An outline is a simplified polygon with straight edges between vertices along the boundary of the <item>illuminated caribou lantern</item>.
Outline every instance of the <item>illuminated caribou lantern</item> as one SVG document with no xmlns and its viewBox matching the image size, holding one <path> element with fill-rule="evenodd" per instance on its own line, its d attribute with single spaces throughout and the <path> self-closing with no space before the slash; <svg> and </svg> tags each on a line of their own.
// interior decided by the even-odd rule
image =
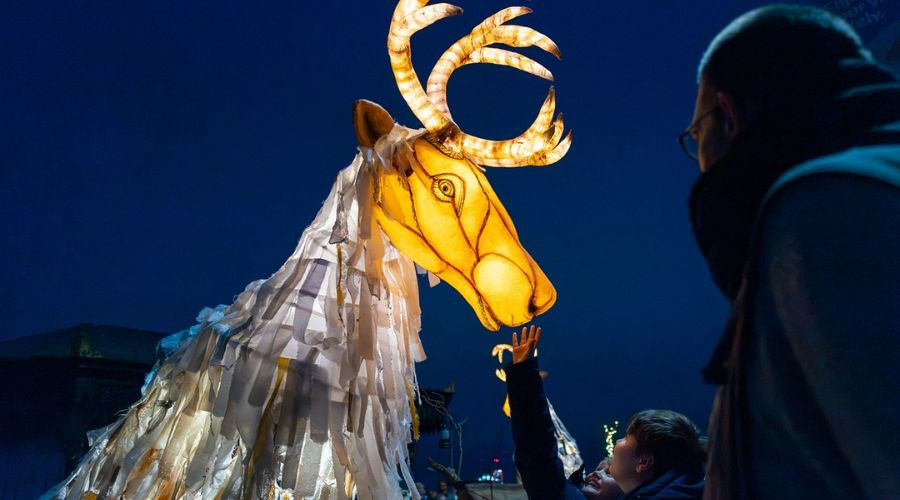
<svg viewBox="0 0 900 500">
<path fill-rule="evenodd" d="M 271 277 L 251 282 L 231 305 L 203 309 L 196 325 L 161 342 L 167 356 L 148 377 L 140 399 L 113 424 L 91 434 L 91 448 L 71 476 L 51 491 L 51 498 L 340 498 L 383 499 L 401 497 L 400 480 L 411 486 L 407 445 L 418 433 L 414 411 L 415 363 L 426 359 L 419 338 L 420 316 L 415 263 L 457 289 L 489 330 L 522 324 L 553 306 L 556 291 L 520 243 L 515 228 L 478 165 L 504 167 L 551 164 L 567 153 L 572 135 L 564 136 L 561 116 L 554 118 L 555 99 L 552 88 L 533 124 L 517 138 L 495 142 L 466 134 L 452 121 L 446 101 L 446 84 L 452 72 L 462 65 L 480 62 L 511 66 L 551 80 L 550 72 L 529 58 L 488 45 L 537 46 L 559 57 L 554 42 L 532 29 L 503 23 L 531 11 L 522 7 L 507 8 L 486 19 L 442 54 L 423 89 L 410 62 L 409 38 L 417 31 L 462 9 L 446 4 L 426 5 L 428 0 L 403 0 L 394 12 L 387 44 L 400 92 L 426 129 L 414 130 L 395 124 L 386 110 L 368 101 L 356 102 L 353 119 L 360 150 L 351 164 L 340 172 L 330 194 L 286 262 Z"/>
<path fill-rule="evenodd" d="M 460 14 L 461 8 L 447 4 L 426 5 L 427 1 L 404 0 L 395 9 L 387 42 L 391 63 L 401 94 L 428 132 L 396 148 L 390 165 L 376 171 L 375 212 L 379 225 L 393 243 L 407 256 L 454 287 L 470 304 L 485 327 L 496 331 L 501 324 L 516 326 L 549 309 L 555 301 L 555 291 L 542 271 L 521 245 L 512 222 L 478 165 L 506 167 L 553 164 L 568 151 L 572 134 L 561 141 L 563 130 L 562 114 L 554 120 L 555 98 L 552 87 L 534 123 L 517 138 L 500 141 L 485 140 L 465 133 L 452 121 L 447 102 L 447 83 L 452 72 L 462 65 L 480 62 L 511 66 L 550 80 L 553 76 L 547 69 L 522 55 L 487 45 L 537 46 L 559 57 L 557 46 L 547 37 L 527 27 L 503 25 L 507 21 L 532 11 L 523 7 L 507 8 L 488 18 L 443 53 L 429 76 L 425 93 L 410 61 L 410 36 L 417 31 L 445 17 Z M 353 118 L 361 148 L 373 147 L 396 126 L 388 113 L 374 103 L 358 101 Z"/>
</svg>

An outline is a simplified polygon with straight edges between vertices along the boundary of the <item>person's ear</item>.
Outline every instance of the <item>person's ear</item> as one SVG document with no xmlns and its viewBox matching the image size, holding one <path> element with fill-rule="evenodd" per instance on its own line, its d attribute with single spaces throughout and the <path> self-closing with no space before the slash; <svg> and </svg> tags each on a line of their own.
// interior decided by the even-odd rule
<svg viewBox="0 0 900 500">
<path fill-rule="evenodd" d="M 734 139 L 739 133 L 743 131 L 744 125 L 738 112 L 736 101 L 730 93 L 719 90 L 716 94 L 717 107 L 722 111 L 724 132 L 729 139 Z"/>
<path fill-rule="evenodd" d="M 639 458 L 636 470 L 639 473 L 651 472 L 654 464 L 654 458 L 652 454 L 648 453 L 643 453 Z"/>
</svg>

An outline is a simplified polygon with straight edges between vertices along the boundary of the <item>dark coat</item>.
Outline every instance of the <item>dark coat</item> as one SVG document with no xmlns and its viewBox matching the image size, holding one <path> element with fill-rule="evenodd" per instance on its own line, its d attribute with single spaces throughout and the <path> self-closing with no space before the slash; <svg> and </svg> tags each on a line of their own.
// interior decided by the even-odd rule
<svg viewBox="0 0 900 500">
<path fill-rule="evenodd" d="M 505 368 L 511 417 L 511 425 L 515 447 L 514 460 L 522 479 L 523 486 L 530 499 L 548 499 L 584 500 L 580 490 L 566 480 L 562 463 L 558 458 L 556 437 L 536 358 L 532 358 L 523 362 L 507 364 Z"/>
<path fill-rule="evenodd" d="M 851 85 L 827 102 L 808 103 L 806 116 L 799 112 L 772 118 L 745 135 L 721 165 L 713 166 L 696 184 L 691 203 L 695 233 L 717 283 L 732 302 L 732 316 L 704 375 L 708 381 L 721 384 L 710 419 L 710 454 L 706 498 L 891 498 L 900 492 L 900 267 L 900 87 L 891 76 L 867 67 L 869 77 L 849 79 L 866 85 Z"/>
<path fill-rule="evenodd" d="M 622 497 L 621 500 L 653 499 L 658 500 L 677 500 L 702 499 L 704 487 L 704 478 L 670 470 L 654 480 L 635 489 Z"/>
</svg>

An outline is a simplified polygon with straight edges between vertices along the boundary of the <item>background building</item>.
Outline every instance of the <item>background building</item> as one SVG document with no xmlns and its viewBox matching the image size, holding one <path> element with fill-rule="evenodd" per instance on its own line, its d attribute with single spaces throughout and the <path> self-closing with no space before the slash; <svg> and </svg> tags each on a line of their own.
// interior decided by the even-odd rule
<svg viewBox="0 0 900 500">
<path fill-rule="evenodd" d="M 86 432 L 113 423 L 116 413 L 138 400 L 145 375 L 156 361 L 156 343 L 164 337 L 163 333 L 127 328 L 87 324 L 7 341 L 0 343 L 0 377 L 4 382 L 0 387 L 0 496 L 4 500 L 33 499 L 63 479 L 87 449 L 88 442 Z"/>
</svg>

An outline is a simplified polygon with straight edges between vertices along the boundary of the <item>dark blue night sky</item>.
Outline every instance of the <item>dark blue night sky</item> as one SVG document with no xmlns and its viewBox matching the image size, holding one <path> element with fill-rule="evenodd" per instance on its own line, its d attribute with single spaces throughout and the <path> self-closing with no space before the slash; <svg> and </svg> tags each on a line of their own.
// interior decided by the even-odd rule
<svg viewBox="0 0 900 500">
<path fill-rule="evenodd" d="M 0 315 L 5 323 L 0 340 L 88 322 L 173 332 L 191 325 L 200 308 L 228 302 L 249 282 L 270 275 L 281 265 L 326 196 L 335 176 L 357 152 L 350 112 L 356 98 L 378 101 L 403 125 L 419 127 L 395 86 L 384 45 L 393 2 L 222 2 L 13 2 L 0 5 L 0 217 L 5 225 L 0 252 Z M 727 313 L 727 303 L 712 285 L 691 233 L 685 201 L 699 170 L 681 151 L 674 137 L 690 122 L 696 88 L 695 66 L 710 39 L 731 19 L 763 1 L 522 1 L 536 12 L 518 21 L 553 37 L 563 52 L 562 62 L 536 50 L 524 51 L 554 71 L 558 104 L 575 136 L 569 156 L 550 168 L 492 169 L 487 174 L 516 224 L 523 242 L 558 289 L 557 305 L 536 322 L 545 329 L 539 354 L 549 396 L 591 466 L 603 457 L 602 424 L 651 406 L 681 410 L 704 428 L 714 390 L 701 382 L 699 371 L 711 351 Z M 417 367 L 421 386 L 438 388 L 455 379 L 458 391 L 451 408 L 457 420 L 465 420 L 463 477 L 472 477 L 490 469 L 490 457 L 499 456 L 510 479 L 512 447 L 508 421 L 499 411 L 506 390 L 494 374 L 491 346 L 509 341 L 510 329 L 487 333 L 459 295 L 444 283 L 430 290 L 422 279 L 423 339 L 429 359 Z M 481 65 L 460 68 L 450 83 L 450 108 L 465 131 L 497 139 L 514 136 L 530 124 L 547 90 L 547 82 L 507 68 Z M 439 22 L 413 38 L 414 61 L 423 79 L 442 51 L 489 14 L 513 3 L 496 0 L 460 0 L 464 15 Z M 450 461 L 433 436 L 424 438 L 415 468 L 429 485 L 438 477 L 424 472 L 425 456 Z"/>
</svg>

